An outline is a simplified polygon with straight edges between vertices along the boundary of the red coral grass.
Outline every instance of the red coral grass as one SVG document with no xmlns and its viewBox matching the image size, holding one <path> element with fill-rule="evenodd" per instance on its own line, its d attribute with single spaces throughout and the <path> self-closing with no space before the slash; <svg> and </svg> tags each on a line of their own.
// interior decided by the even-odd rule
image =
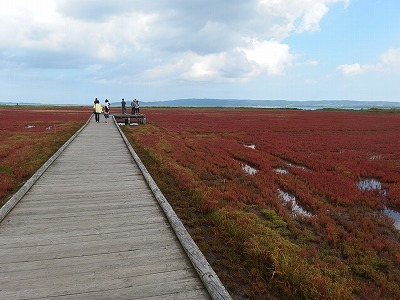
<svg viewBox="0 0 400 300">
<path fill-rule="evenodd" d="M 281 290 L 287 298 L 294 297 L 293 291 L 328 299 L 333 289 L 340 295 L 350 298 L 363 298 L 363 290 L 370 289 L 373 295 L 383 295 L 387 298 L 400 298 L 400 289 L 397 284 L 400 274 L 399 256 L 400 246 L 399 233 L 387 217 L 383 217 L 383 207 L 400 208 L 400 118 L 400 114 L 355 111 L 349 112 L 242 109 L 149 109 L 146 113 L 150 125 L 126 129 L 127 134 L 136 144 L 145 149 L 163 166 L 170 162 L 170 175 L 175 177 L 179 185 L 197 194 L 197 209 L 202 213 L 212 215 L 213 232 L 228 238 L 231 251 L 246 249 L 241 261 L 235 262 L 255 273 L 270 274 L 271 261 L 276 261 L 280 273 L 278 278 L 267 276 L 263 278 L 269 288 L 265 295 Z M 286 264 L 281 259 L 294 256 L 299 260 L 313 261 L 318 256 L 317 271 L 301 266 L 309 274 L 320 274 L 311 279 L 303 274 L 280 269 Z M 294 217 L 290 210 L 295 205 L 283 205 L 279 199 L 279 189 L 289 192 L 295 196 L 296 204 L 310 213 L 311 217 Z M 313 256 L 303 252 L 290 253 L 280 247 L 281 258 L 267 247 L 279 247 L 277 236 L 294 245 L 307 249 L 314 249 Z M 363 179 L 376 180 L 381 185 L 363 191 L 358 184 Z M 256 174 L 249 174 L 240 167 L 242 163 L 257 169 Z M 275 229 L 276 236 L 265 244 L 264 235 Z M 300 288 L 309 285 L 316 293 Z M 180 200 L 174 200 L 175 205 L 179 207 Z M 257 231 L 247 224 L 257 225 Z M 276 172 L 279 167 L 286 172 Z M 291 287 L 287 291 L 282 286 Z"/>
</svg>

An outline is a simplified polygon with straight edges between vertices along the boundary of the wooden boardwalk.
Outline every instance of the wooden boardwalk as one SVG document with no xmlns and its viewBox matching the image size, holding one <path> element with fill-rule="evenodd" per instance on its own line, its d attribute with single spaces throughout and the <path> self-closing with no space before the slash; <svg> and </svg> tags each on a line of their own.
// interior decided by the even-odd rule
<svg viewBox="0 0 400 300">
<path fill-rule="evenodd" d="M 105 123 L 102 117 L 100 123 L 95 123 L 93 119 L 51 165 L 0 224 L 0 299 L 34 299 L 47 298 L 76 299 L 207 299 L 211 297 L 182 247 L 130 153 L 113 122 Z"/>
</svg>

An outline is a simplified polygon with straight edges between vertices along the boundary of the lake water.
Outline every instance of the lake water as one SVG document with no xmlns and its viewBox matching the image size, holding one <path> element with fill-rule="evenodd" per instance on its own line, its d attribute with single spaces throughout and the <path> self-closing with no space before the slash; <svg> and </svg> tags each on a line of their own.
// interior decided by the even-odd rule
<svg viewBox="0 0 400 300">
<path fill-rule="evenodd" d="M 394 220 L 394 225 L 396 229 L 400 230 L 400 213 L 397 212 L 386 207 L 385 206 L 384 212 L 386 215 Z"/>
<path fill-rule="evenodd" d="M 294 218 L 297 216 L 312 217 L 313 215 L 304 209 L 298 204 L 295 196 L 288 193 L 279 189 L 278 191 L 279 193 L 278 198 L 285 204 L 289 204 L 287 203 L 291 202 L 292 210 L 292 217 Z"/>
<path fill-rule="evenodd" d="M 358 188 L 362 191 L 366 191 L 377 190 L 382 192 L 382 196 L 386 197 L 387 195 L 387 191 L 383 189 L 382 190 L 382 186 L 381 182 L 376 179 L 370 178 L 366 178 L 368 179 L 363 179 L 357 182 L 357 184 Z M 396 229 L 400 230 L 400 213 L 396 211 L 390 209 L 385 206 L 384 211 L 383 209 L 384 214 L 393 219 L 395 220 L 394 225 Z"/>
<path fill-rule="evenodd" d="M 357 184 L 358 188 L 362 191 L 373 190 L 382 190 L 382 186 L 380 182 L 378 180 L 370 178 L 366 178 L 368 179 L 363 179 L 358 181 Z"/>
</svg>

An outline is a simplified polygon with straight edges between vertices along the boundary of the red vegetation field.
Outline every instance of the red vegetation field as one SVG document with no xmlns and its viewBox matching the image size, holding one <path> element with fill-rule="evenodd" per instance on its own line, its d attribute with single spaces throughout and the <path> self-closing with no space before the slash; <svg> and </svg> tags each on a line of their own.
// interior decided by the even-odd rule
<svg viewBox="0 0 400 300">
<path fill-rule="evenodd" d="M 62 144 L 68 140 L 87 120 L 92 112 L 90 108 L 74 107 L 20 107 L 0 106 L 0 132 L 1 136 L 0 151 L 0 207 L 3 205 L 9 195 L 22 185 L 24 181 L 36 172 L 36 170 L 54 154 Z"/>
<path fill-rule="evenodd" d="M 124 131 L 175 209 L 235 299 L 275 299 L 400 299 L 400 236 L 393 219 L 386 214 L 390 209 L 400 212 L 400 114 L 384 112 L 309 111 L 236 109 L 147 109 L 146 113 L 148 122 L 147 126 L 125 127 Z"/>
</svg>

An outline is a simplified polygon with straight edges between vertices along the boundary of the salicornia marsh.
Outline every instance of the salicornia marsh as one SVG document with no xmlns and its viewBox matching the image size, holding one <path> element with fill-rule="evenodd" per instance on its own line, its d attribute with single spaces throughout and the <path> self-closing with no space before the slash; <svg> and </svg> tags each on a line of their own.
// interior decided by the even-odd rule
<svg viewBox="0 0 400 300">
<path fill-rule="evenodd" d="M 393 216 L 400 211 L 400 114 L 392 113 L 353 111 L 320 111 L 241 109 L 178 109 L 146 108 L 147 126 L 123 126 L 123 130 L 185 225 L 233 296 L 239 299 L 400 299 L 400 235 Z M 380 182 L 366 186 L 365 182 Z"/>
</svg>

